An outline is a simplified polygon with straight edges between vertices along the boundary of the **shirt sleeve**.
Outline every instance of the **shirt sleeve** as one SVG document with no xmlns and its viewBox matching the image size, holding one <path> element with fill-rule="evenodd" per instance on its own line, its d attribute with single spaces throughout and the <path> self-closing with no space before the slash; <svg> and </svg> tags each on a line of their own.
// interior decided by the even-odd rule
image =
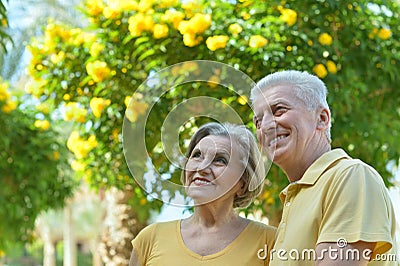
<svg viewBox="0 0 400 266">
<path fill-rule="evenodd" d="M 345 168 L 332 184 L 326 195 L 323 205 L 323 212 L 319 237 L 316 243 L 329 242 L 353 243 L 359 241 L 372 242 L 376 242 L 377 244 L 372 254 L 372 258 L 377 254 L 385 253 L 392 247 L 393 241 L 391 231 L 391 223 L 394 215 L 391 202 L 381 177 L 372 167 L 360 162 Z"/>
<path fill-rule="evenodd" d="M 148 226 L 141 230 L 137 236 L 131 242 L 136 253 L 137 254 L 140 265 L 146 265 L 148 259 L 151 255 L 157 224 L 153 224 Z"/>
</svg>

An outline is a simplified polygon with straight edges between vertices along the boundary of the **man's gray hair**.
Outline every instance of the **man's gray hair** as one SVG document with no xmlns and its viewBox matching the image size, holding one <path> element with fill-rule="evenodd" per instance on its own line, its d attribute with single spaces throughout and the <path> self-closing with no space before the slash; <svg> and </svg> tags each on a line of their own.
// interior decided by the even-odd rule
<svg viewBox="0 0 400 266">
<path fill-rule="evenodd" d="M 327 89 L 324 83 L 316 76 L 304 71 L 304 72 L 293 70 L 286 70 L 273 73 L 268 75 L 259 81 L 252 89 L 250 94 L 250 98 L 252 105 L 261 94 L 261 92 L 280 85 L 284 85 L 289 89 L 293 89 L 297 97 L 303 101 L 309 110 L 316 110 L 320 108 L 326 108 L 330 114 L 330 109 L 327 100 Z M 325 132 L 329 143 L 331 142 L 331 122 L 328 128 Z"/>
</svg>

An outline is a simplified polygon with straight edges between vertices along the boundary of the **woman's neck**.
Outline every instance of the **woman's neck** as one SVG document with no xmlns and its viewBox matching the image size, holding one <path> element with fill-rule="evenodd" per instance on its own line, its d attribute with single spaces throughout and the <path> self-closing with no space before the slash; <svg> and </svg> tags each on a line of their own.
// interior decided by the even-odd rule
<svg viewBox="0 0 400 266">
<path fill-rule="evenodd" d="M 189 222 L 204 227 L 217 227 L 221 225 L 233 224 L 240 223 L 242 218 L 236 213 L 232 207 L 232 205 L 228 206 L 212 204 L 204 204 L 206 205 L 197 206 L 195 207 L 193 215 L 189 218 Z"/>
</svg>

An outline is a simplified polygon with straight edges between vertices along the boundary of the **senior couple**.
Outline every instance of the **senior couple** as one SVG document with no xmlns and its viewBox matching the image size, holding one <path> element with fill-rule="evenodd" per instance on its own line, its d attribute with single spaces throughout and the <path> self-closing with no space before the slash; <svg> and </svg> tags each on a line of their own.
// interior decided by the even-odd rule
<svg viewBox="0 0 400 266">
<path fill-rule="evenodd" d="M 396 255 L 395 229 L 396 225 L 393 207 L 389 195 L 380 175 L 370 166 L 359 160 L 350 158 L 342 149 L 332 149 L 330 132 L 331 122 L 331 113 L 326 99 L 327 91 L 325 84 L 316 76 L 303 72 L 288 70 L 271 74 L 260 80 L 250 94 L 254 113 L 254 122 L 257 129 L 257 138 L 267 156 L 284 171 L 290 183 L 280 194 L 283 207 L 282 220 L 277 228 L 238 216 L 237 208 L 245 208 L 262 191 L 265 171 L 256 140 L 251 131 L 240 125 L 209 123 L 202 126 L 192 137 L 187 151 L 181 178 L 187 193 L 195 202 L 194 212 L 188 219 L 152 224 L 142 230 L 132 242 L 133 248 L 129 265 L 216 265 L 375 265 L 399 265 Z"/>
</svg>

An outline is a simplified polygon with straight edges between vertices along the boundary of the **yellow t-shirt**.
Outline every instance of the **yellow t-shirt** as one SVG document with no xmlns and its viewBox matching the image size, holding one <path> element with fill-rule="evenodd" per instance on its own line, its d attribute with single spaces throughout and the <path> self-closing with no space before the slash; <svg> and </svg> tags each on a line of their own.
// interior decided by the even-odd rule
<svg viewBox="0 0 400 266">
<path fill-rule="evenodd" d="M 387 252 L 384 260 L 369 263 L 372 265 L 398 265 L 394 260 L 396 256 L 395 231 L 396 224 L 394 210 L 387 190 L 380 175 L 370 166 L 357 159 L 351 159 L 342 149 L 336 149 L 326 153 L 314 162 L 299 181 L 291 184 L 282 191 L 280 196 L 284 206 L 282 217 L 277 233 L 277 238 L 274 248 L 271 252 L 271 260 L 270 265 L 314 265 L 314 256 L 322 256 L 314 253 L 317 244 L 325 242 L 337 243 L 336 249 L 322 255 L 332 258 L 358 258 L 350 253 L 345 254 L 341 248 L 347 244 L 359 241 L 378 242 L 371 255 L 366 252 L 366 257 Z M 360 257 L 365 255 L 359 253 Z"/>
<path fill-rule="evenodd" d="M 265 252 L 271 249 L 274 243 L 276 228 L 259 222 L 251 221 L 248 224 L 235 240 L 222 250 L 214 254 L 202 256 L 194 252 L 185 246 L 180 232 L 180 220 L 168 222 L 156 223 L 148 226 L 141 231 L 132 242 L 133 247 L 139 259 L 140 265 L 153 266 L 196 266 L 200 265 L 215 266 L 234 265 L 247 266 L 268 265 L 268 259 Z"/>
</svg>

